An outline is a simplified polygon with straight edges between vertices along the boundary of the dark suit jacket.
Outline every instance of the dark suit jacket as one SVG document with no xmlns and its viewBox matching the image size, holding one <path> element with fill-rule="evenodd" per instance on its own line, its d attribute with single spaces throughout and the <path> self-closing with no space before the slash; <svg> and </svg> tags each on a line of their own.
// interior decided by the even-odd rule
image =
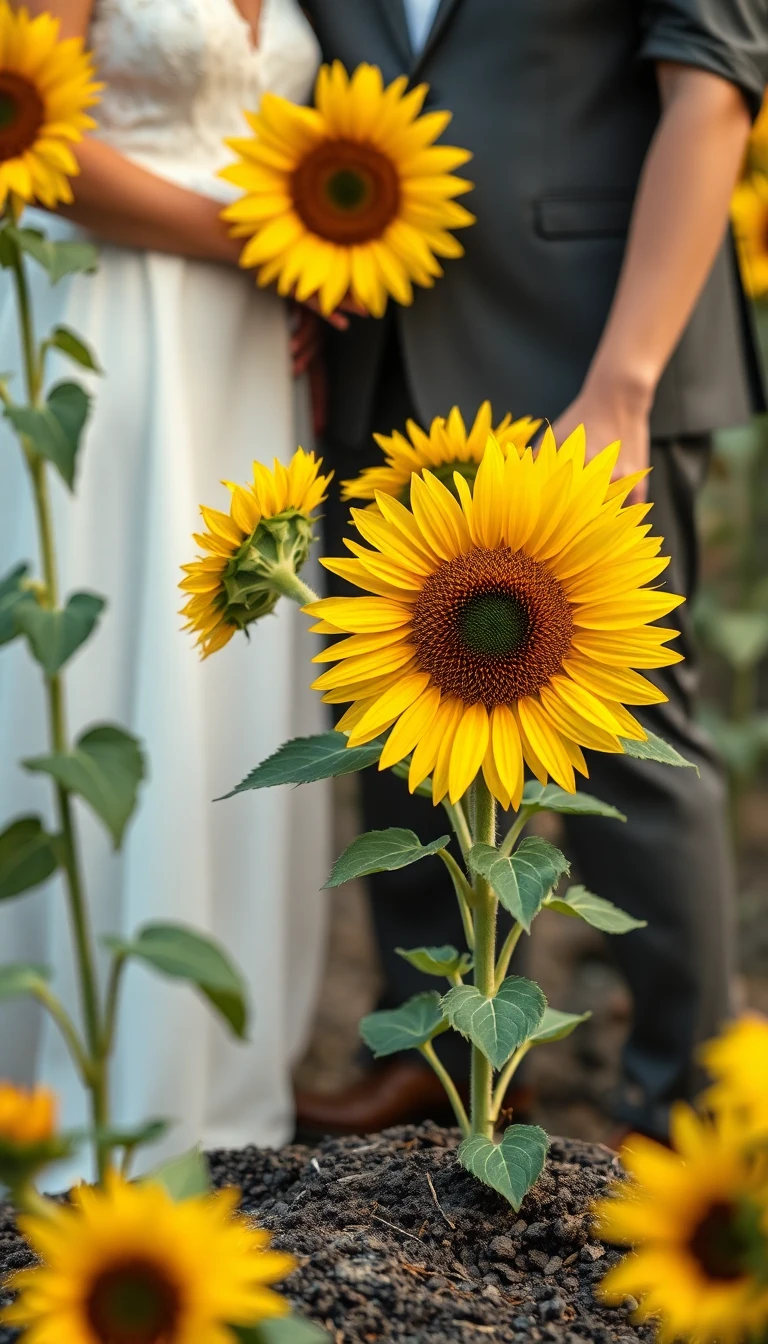
<svg viewBox="0 0 768 1344">
<path fill-rule="evenodd" d="M 768 76 L 768 0 L 442 0 L 425 50 L 416 58 L 410 50 L 402 0 L 305 0 L 327 61 L 338 57 L 350 71 L 362 60 L 379 64 L 387 82 L 403 71 L 430 84 L 427 106 L 451 109 L 454 118 L 444 139 L 474 151 L 466 172 L 477 188 L 463 199 L 478 221 L 460 233 L 467 256 L 447 263 L 433 290 L 417 290 L 413 307 L 396 311 L 412 395 L 422 422 L 458 403 L 467 415 L 489 396 L 496 411 L 556 418 L 578 392 L 604 325 L 617 280 L 639 174 L 660 113 L 653 62 L 670 59 L 717 73 L 740 87 L 755 114 Z M 728 238 L 658 389 L 651 425 L 656 436 L 694 434 L 743 421 L 764 404 L 751 330 Z M 350 446 L 367 434 L 371 402 L 387 321 L 355 320 L 353 334 L 330 341 L 330 434 Z"/>
</svg>

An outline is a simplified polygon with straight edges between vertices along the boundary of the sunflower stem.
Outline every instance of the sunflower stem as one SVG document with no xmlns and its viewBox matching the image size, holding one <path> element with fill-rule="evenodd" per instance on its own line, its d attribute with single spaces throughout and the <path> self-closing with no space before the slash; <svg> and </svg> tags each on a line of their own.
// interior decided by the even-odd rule
<svg viewBox="0 0 768 1344">
<path fill-rule="evenodd" d="M 508 857 L 512 852 L 521 834 L 536 809 L 523 807 L 520 811 L 515 821 L 509 829 L 499 849 L 500 856 Z"/>
<path fill-rule="evenodd" d="M 489 882 L 479 875 L 475 880 L 474 919 L 475 936 L 474 959 L 474 984 L 486 998 L 492 998 L 495 992 L 497 901 Z M 471 1058 L 471 1115 L 472 1133 L 492 1138 L 493 1124 L 491 1110 L 492 1068 L 490 1060 L 473 1044 Z M 477 775 L 473 788 L 473 843 L 496 844 L 496 803 L 481 774 Z"/>
<path fill-rule="evenodd" d="M 94 1130 L 103 1129 L 108 1121 L 106 1062 L 100 1051 L 100 1014 L 94 962 L 93 939 L 81 880 L 70 796 L 62 785 L 56 784 L 55 789 L 66 887 L 78 967 L 82 1010 L 90 1055 L 86 1085 L 89 1089 Z M 44 582 L 44 605 L 53 611 L 58 606 L 58 580 L 54 532 L 45 460 L 36 452 L 29 440 L 22 439 L 22 446 L 31 476 Z M 27 395 L 30 406 L 39 407 L 42 391 L 42 372 L 34 337 L 32 309 L 23 258 L 14 244 L 13 267 Z M 62 679 L 57 674 L 45 677 L 51 746 L 55 755 L 68 751 Z M 96 1155 L 100 1181 L 105 1173 L 108 1156 L 97 1142 Z M 83 1070 L 79 1053 L 73 1050 L 76 1065 Z M 65 1037 L 72 1051 L 74 1042 L 65 1030 Z M 58 1024 L 64 1030 L 62 1021 L 57 1017 Z"/>
<path fill-rule="evenodd" d="M 435 1052 L 432 1042 L 427 1042 L 419 1048 L 420 1052 L 429 1063 L 442 1084 L 450 1102 L 463 1137 L 468 1138 L 471 1132 L 470 1122 L 456 1087 L 448 1072 Z"/>
<path fill-rule="evenodd" d="M 474 892 L 452 855 L 447 850 L 439 850 L 438 854 L 447 867 L 452 879 L 460 910 L 467 944 L 470 951 L 474 950 L 475 936 L 472 911 L 471 907 L 474 901 Z"/>
<path fill-rule="evenodd" d="M 514 1053 L 503 1069 L 499 1076 L 496 1087 L 493 1094 L 491 1114 L 494 1124 L 497 1122 L 508 1087 L 519 1066 L 531 1047 L 531 1041 L 522 1044 Z"/>
<path fill-rule="evenodd" d="M 270 580 L 277 591 L 302 607 L 319 600 L 318 595 L 308 585 L 304 583 L 291 567 L 287 565 L 275 565 L 270 576 Z"/>
</svg>

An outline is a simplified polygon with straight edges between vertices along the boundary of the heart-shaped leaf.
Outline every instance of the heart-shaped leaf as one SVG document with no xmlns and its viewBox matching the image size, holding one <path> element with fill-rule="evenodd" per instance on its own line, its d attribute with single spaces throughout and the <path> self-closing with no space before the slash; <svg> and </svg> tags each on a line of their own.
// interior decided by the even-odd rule
<svg viewBox="0 0 768 1344">
<path fill-rule="evenodd" d="M 447 834 L 423 846 L 413 831 L 401 828 L 389 828 L 385 830 L 367 832 L 357 837 L 347 848 L 335 863 L 330 877 L 324 887 L 332 888 L 356 878 L 384 871 L 392 871 L 408 866 L 445 848 L 451 841 Z"/>
<path fill-rule="evenodd" d="M 15 619 L 18 629 L 27 637 L 33 654 L 48 676 L 54 676 L 92 632 L 105 605 L 105 600 L 93 593 L 83 592 L 72 594 L 63 610 L 52 611 L 42 607 L 30 594 L 15 607 Z"/>
<path fill-rule="evenodd" d="M 533 1046 L 558 1041 L 568 1037 L 576 1027 L 591 1017 L 591 1012 L 587 1011 L 581 1014 L 571 1014 L 547 1007 L 538 1027 L 530 1039 Z"/>
<path fill-rule="evenodd" d="M 447 977 L 466 974 L 472 968 L 472 960 L 468 953 L 461 953 L 451 945 L 414 948 L 409 950 L 397 947 L 394 951 L 418 970 L 429 975 Z"/>
<path fill-rule="evenodd" d="M 213 940 L 184 925 L 167 923 L 153 923 L 144 926 L 131 941 L 109 936 L 102 941 L 117 955 L 133 958 L 166 975 L 187 981 L 195 985 L 231 1028 L 236 1036 L 244 1039 L 248 1018 L 247 993 L 243 978 L 223 947 Z"/>
<path fill-rule="evenodd" d="M 562 814 L 599 816 L 626 821 L 626 816 L 612 806 L 586 793 L 578 792 L 572 794 L 552 784 L 544 785 L 534 780 L 527 783 L 524 789 L 522 800 L 522 806 L 528 809 L 549 811 Z"/>
<path fill-rule="evenodd" d="M 55 284 L 66 275 L 80 272 L 93 273 L 98 267 L 98 249 L 91 244 L 74 241 L 54 241 L 49 239 L 40 231 L 29 228 L 14 229 L 15 238 L 22 250 L 31 256 L 47 271 L 51 284 Z"/>
<path fill-rule="evenodd" d="M 28 595 L 23 584 L 29 568 L 27 564 L 23 563 L 18 565 L 0 580 L 0 646 L 11 641 L 20 634 L 14 615 L 17 605 L 22 601 L 27 599 Z"/>
<path fill-rule="evenodd" d="M 538 985 L 524 977 L 510 976 L 502 984 L 497 994 L 492 998 L 485 997 L 476 986 L 463 985 L 452 988 L 443 998 L 443 1010 L 451 1025 L 476 1045 L 496 1069 L 502 1068 L 519 1046 L 530 1038 L 541 1022 L 547 1002 Z"/>
<path fill-rule="evenodd" d="M 499 1145 L 480 1135 L 472 1136 L 462 1142 L 458 1150 L 458 1158 L 464 1168 L 485 1184 L 499 1193 L 518 1211 L 526 1194 L 535 1183 L 544 1167 L 549 1140 L 545 1132 L 537 1126 L 514 1125 L 507 1128 Z"/>
<path fill-rule="evenodd" d="M 413 997 L 397 1009 L 377 1011 L 366 1016 L 361 1020 L 359 1028 L 361 1036 L 376 1058 L 423 1045 L 447 1028 L 439 994 L 435 991 L 429 991 Z"/>
<path fill-rule="evenodd" d="M 576 885 L 568 889 L 562 897 L 549 899 L 546 903 L 548 907 L 561 913 L 579 918 L 594 927 L 610 934 L 622 934 L 647 926 L 647 921 L 638 920 L 629 915 L 609 901 L 594 894 L 581 885 Z"/>
<path fill-rule="evenodd" d="M 134 809 L 139 785 L 144 775 L 144 759 L 138 740 L 121 728 L 106 723 L 91 729 L 81 736 L 74 748 L 67 752 L 27 759 L 23 763 L 28 770 L 47 773 L 69 790 L 80 795 L 92 808 L 111 834 L 115 848 L 119 848 L 125 827 Z"/>
<path fill-rule="evenodd" d="M 469 866 L 489 881 L 502 904 L 529 933 L 533 918 L 538 914 L 544 900 L 563 874 L 569 872 L 569 863 L 561 851 L 547 841 L 538 837 L 524 838 L 511 857 L 500 857 L 495 847 L 485 844 L 476 844 L 469 853 Z"/>
<path fill-rule="evenodd" d="M 648 732 L 645 741 L 619 738 L 624 754 L 636 759 L 651 761 L 678 767 L 692 768 L 699 774 L 698 766 L 684 758 L 678 751 L 660 737 Z"/>
<path fill-rule="evenodd" d="M 73 489 L 76 459 L 82 433 L 89 411 L 91 399 L 84 388 L 72 382 L 62 382 L 55 385 L 48 394 L 45 405 L 41 407 L 5 406 L 4 413 L 17 431 L 29 439 L 35 451 L 53 464 L 69 488 Z"/>
<path fill-rule="evenodd" d="M 47 833 L 40 818 L 36 816 L 26 816 L 16 820 L 0 834 L 0 901 L 13 897 L 46 881 L 56 869 L 59 861 L 56 838 Z"/>
<path fill-rule="evenodd" d="M 50 968 L 37 964 L 18 963 L 12 964 L 0 965 L 0 999 L 10 998 L 38 994 L 41 989 L 45 992 L 52 973 Z"/>
<path fill-rule="evenodd" d="M 340 732 L 332 731 L 327 733 L 290 740 L 254 769 L 237 787 L 224 797 L 230 797 L 247 790 L 284 785 L 297 785 L 357 772 L 374 764 L 379 758 L 383 746 L 379 741 L 355 748 L 347 747 L 347 737 Z"/>
</svg>

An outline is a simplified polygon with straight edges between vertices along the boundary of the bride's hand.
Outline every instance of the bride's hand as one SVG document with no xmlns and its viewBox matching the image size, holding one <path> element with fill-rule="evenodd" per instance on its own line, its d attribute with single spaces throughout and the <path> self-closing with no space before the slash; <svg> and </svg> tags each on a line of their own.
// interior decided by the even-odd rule
<svg viewBox="0 0 768 1344">
<path fill-rule="evenodd" d="M 349 326 L 349 319 L 347 314 L 363 317 L 369 316 L 367 310 L 350 297 L 343 298 L 337 309 L 327 316 L 321 312 L 317 296 L 315 295 L 304 301 L 303 306 L 320 317 L 336 329 L 342 331 L 347 330 Z"/>
</svg>

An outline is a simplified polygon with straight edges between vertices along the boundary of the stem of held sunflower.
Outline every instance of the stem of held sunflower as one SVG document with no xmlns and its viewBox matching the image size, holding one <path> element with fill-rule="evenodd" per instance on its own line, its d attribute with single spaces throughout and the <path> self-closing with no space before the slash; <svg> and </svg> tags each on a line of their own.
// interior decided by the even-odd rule
<svg viewBox="0 0 768 1344">
<path fill-rule="evenodd" d="M 489 882 L 485 878 L 478 876 L 475 883 L 474 922 L 475 941 L 474 952 L 474 983 L 483 995 L 489 998 L 495 994 L 497 901 Z M 490 1062 L 474 1044 L 471 1053 L 471 1119 L 472 1133 L 492 1138 L 492 1067 Z M 495 844 L 496 835 L 496 801 L 479 773 L 473 786 L 473 843 Z"/>
<path fill-rule="evenodd" d="M 299 577 L 291 567 L 277 564 L 271 572 L 270 577 L 275 589 L 282 595 L 295 602 L 300 606 L 304 606 L 319 600 L 318 595 L 306 584 Z"/>
</svg>

